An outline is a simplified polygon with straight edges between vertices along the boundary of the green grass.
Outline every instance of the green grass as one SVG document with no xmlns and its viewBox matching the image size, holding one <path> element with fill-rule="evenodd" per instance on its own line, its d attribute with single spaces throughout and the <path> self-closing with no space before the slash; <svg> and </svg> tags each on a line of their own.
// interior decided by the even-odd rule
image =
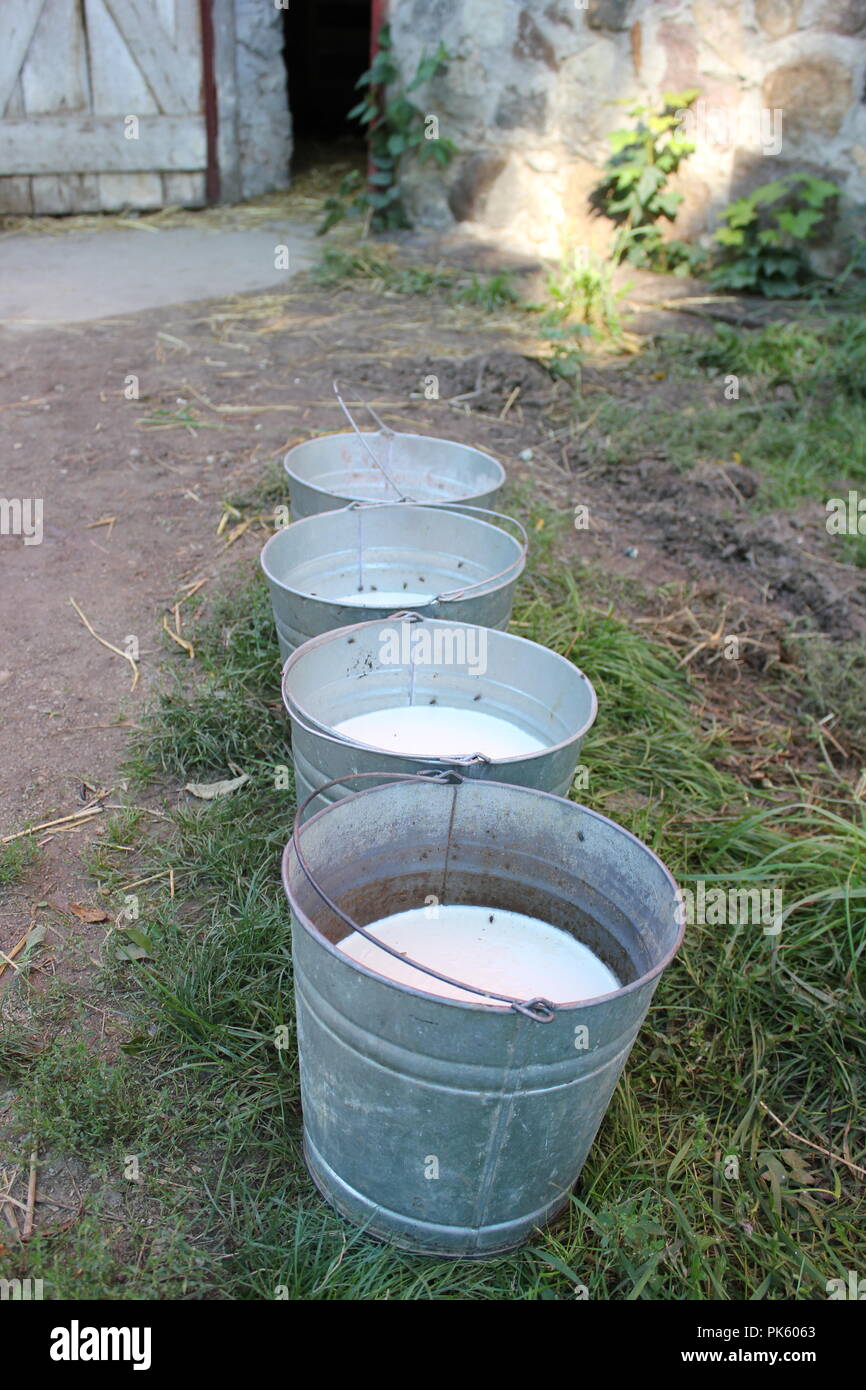
<svg viewBox="0 0 866 1390">
<path fill-rule="evenodd" d="M 70 1156 L 90 1159 L 111 1145 L 127 1143 L 140 1130 L 144 1099 L 136 1089 L 127 1070 L 94 1057 L 81 1038 L 58 1037 L 36 1056 L 16 1106 L 15 1123 L 28 1143 L 37 1140 Z"/>
<path fill-rule="evenodd" d="M 636 407 L 606 401 L 596 431 L 611 434 L 605 458 L 615 464 L 632 455 L 641 442 L 663 435 L 671 458 L 685 469 L 700 459 L 727 460 L 735 453 L 760 476 L 761 484 L 755 503 L 756 509 L 785 508 L 803 498 L 814 501 L 816 514 L 825 520 L 828 497 L 846 495 L 846 488 L 866 489 L 866 320 L 830 315 L 804 323 L 773 324 L 757 333 L 739 332 L 719 324 L 711 335 L 677 337 L 662 341 L 658 360 L 678 380 L 702 378 L 707 387 L 699 404 L 675 410 L 652 398 Z M 841 540 L 842 558 L 866 564 L 866 538 L 857 536 Z M 724 399 L 725 378 L 739 378 L 739 399 Z"/>
<path fill-rule="evenodd" d="M 521 304 L 521 297 L 514 284 L 514 277 L 506 271 L 484 277 L 472 275 L 469 283 L 456 289 L 453 296 L 455 301 L 479 308 L 488 313 L 495 313 L 504 308 Z"/>
<path fill-rule="evenodd" d="M 287 724 L 282 712 L 279 684 L 280 663 L 273 633 L 273 621 L 263 582 L 258 579 L 248 587 L 219 599 L 208 628 L 196 642 L 199 677 L 193 697 L 178 677 L 153 712 L 146 737 L 140 742 L 130 769 L 140 781 L 157 772 L 186 780 L 230 775 L 232 763 L 248 772 L 291 762 Z"/>
<path fill-rule="evenodd" d="M 335 247 L 326 248 L 312 272 L 314 282 L 324 288 L 334 288 L 347 282 L 362 281 L 375 291 L 384 289 L 397 294 L 426 294 L 441 290 L 453 291 L 457 276 L 450 270 L 417 266 L 401 268 L 385 255 L 378 255 L 372 247 L 363 246 L 354 250 Z"/>
<path fill-rule="evenodd" d="M 866 641 L 860 639 L 838 644 L 814 632 L 791 636 L 790 645 L 796 655 L 797 671 L 791 678 L 800 695 L 800 710 L 815 723 L 827 719 L 834 734 L 840 734 L 850 752 L 866 760 Z"/>
<path fill-rule="evenodd" d="M 845 496 L 848 485 L 866 492 L 866 455 L 862 441 L 866 435 L 866 403 L 844 401 L 831 410 L 767 400 L 755 408 L 749 400 L 723 401 L 719 384 L 719 404 L 700 403 L 675 407 L 659 396 L 626 403 L 613 394 L 589 397 L 582 408 L 583 415 L 596 414 L 590 435 L 584 437 L 590 457 L 614 468 L 634 461 L 663 442 L 668 457 L 684 471 L 701 462 L 726 462 L 736 455 L 759 475 L 760 485 L 754 505 L 756 510 L 783 509 L 804 498 L 815 503 L 815 516 L 824 522 L 828 497 Z M 851 538 L 858 551 L 863 549 L 863 538 Z"/>
<path fill-rule="evenodd" d="M 521 296 L 509 271 L 483 276 L 462 274 L 458 271 L 441 267 L 412 266 L 400 267 L 386 255 L 379 255 L 371 247 L 361 247 L 354 250 L 333 247 L 326 248 L 312 272 L 314 282 L 324 288 L 333 288 L 349 282 L 361 282 L 374 291 L 385 290 L 392 294 L 405 295 L 425 295 L 444 291 L 451 303 L 470 306 L 493 315 L 506 307 L 522 306 Z"/>
<path fill-rule="evenodd" d="M 521 305 L 521 297 L 510 272 L 500 272 L 485 276 L 473 274 L 469 276 L 454 269 L 416 265 L 401 267 L 385 254 L 379 254 L 368 245 L 353 249 L 327 247 L 311 273 L 314 282 L 325 289 L 353 282 L 362 282 L 369 288 L 402 295 L 425 295 L 441 291 L 446 293 L 452 303 L 469 305 L 492 315 L 506 307 Z"/>
<path fill-rule="evenodd" d="M 0 846 L 0 888 L 15 885 L 21 881 L 38 856 L 38 850 L 30 837 L 22 838 Z"/>
<path fill-rule="evenodd" d="M 254 773 L 251 784 L 225 801 L 177 810 L 171 836 L 150 845 L 142 872 L 173 866 L 182 889 L 174 901 L 156 891 L 143 914 L 154 960 L 137 964 L 141 1026 L 131 1048 L 159 1091 L 170 1077 L 189 1087 L 182 1132 L 166 1146 L 173 1164 L 192 1146 L 204 1171 L 190 1201 L 203 1248 L 228 1254 L 217 1264 L 205 1260 L 201 1286 L 233 1298 L 273 1297 L 278 1285 L 301 1299 L 564 1299 L 582 1284 L 593 1298 L 701 1299 L 822 1297 L 825 1281 L 863 1263 L 856 1234 L 859 1206 L 853 1175 L 778 1131 L 764 1104 L 810 1141 L 839 1152 L 859 1100 L 863 1010 L 858 968 L 864 943 L 862 904 L 866 843 L 862 816 L 788 802 L 756 804 L 723 766 L 724 737 L 696 717 L 689 683 L 670 656 L 593 602 L 591 575 L 573 579 L 551 563 L 559 543 L 552 523 L 547 558 L 532 568 L 515 614 L 516 631 L 571 654 L 595 682 L 602 711 L 583 752 L 591 782 L 581 797 L 641 834 L 686 881 L 697 874 L 728 885 L 770 881 L 784 885 L 786 906 L 802 899 L 777 941 L 756 928 L 691 927 L 679 958 L 665 975 L 567 1215 L 523 1250 L 485 1264 L 440 1262 L 395 1253 L 345 1226 L 318 1199 L 302 1167 L 288 919 L 276 870 L 293 811 L 290 793 L 273 791 L 272 767 L 286 758 L 281 716 L 275 713 L 279 665 L 270 636 L 267 596 L 259 584 L 225 605 L 197 648 L 233 692 L 230 703 L 215 700 L 209 673 L 198 693 L 171 696 L 157 712 L 141 757 L 179 782 L 193 771 L 222 775 L 235 752 Z M 105 883 L 120 885 L 110 840 L 102 851 Z M 288 1047 L 274 1046 L 279 1026 L 288 1028 Z M 740 1176 L 723 1176 L 734 1157 Z"/>
<path fill-rule="evenodd" d="M 818 388 L 834 390 L 852 399 L 866 399 L 866 321 L 862 317 L 828 316 L 807 323 L 791 322 L 771 324 L 757 333 L 744 333 L 722 324 L 716 325 L 712 336 L 669 340 L 668 349 L 671 357 L 690 362 L 695 368 L 764 378 L 772 385 L 786 384 L 791 386 L 798 399 L 805 400 Z"/>
</svg>

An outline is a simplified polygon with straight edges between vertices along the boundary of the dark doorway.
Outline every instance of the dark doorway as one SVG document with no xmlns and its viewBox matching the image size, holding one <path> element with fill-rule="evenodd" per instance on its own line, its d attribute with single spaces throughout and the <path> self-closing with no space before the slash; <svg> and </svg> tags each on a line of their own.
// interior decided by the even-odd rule
<svg viewBox="0 0 866 1390">
<path fill-rule="evenodd" d="M 283 12 L 290 109 L 292 115 L 295 147 L 293 163 L 296 171 L 313 163 L 318 163 L 363 150 L 363 135 L 358 123 L 347 121 L 347 113 L 361 97 L 354 84 L 369 65 L 370 44 L 371 0 L 299 0 Z"/>
</svg>

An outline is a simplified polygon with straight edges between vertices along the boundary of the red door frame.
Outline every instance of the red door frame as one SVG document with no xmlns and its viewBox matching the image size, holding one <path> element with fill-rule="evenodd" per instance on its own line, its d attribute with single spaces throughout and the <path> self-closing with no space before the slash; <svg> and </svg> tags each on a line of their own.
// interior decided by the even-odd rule
<svg viewBox="0 0 866 1390">
<path fill-rule="evenodd" d="M 371 0 L 371 28 L 370 61 L 374 59 L 378 50 L 378 36 L 380 28 L 387 18 L 388 0 Z"/>
<path fill-rule="evenodd" d="M 199 0 L 202 43 L 202 73 L 203 99 L 207 146 L 206 189 L 206 201 L 209 206 L 218 203 L 220 195 L 220 175 L 218 155 L 218 98 L 215 77 L 214 32 L 212 6 L 213 0 Z M 378 38 L 380 29 L 387 19 L 389 0 L 371 0 L 370 49 L 370 63 L 374 59 L 379 49 Z"/>
<path fill-rule="evenodd" d="M 387 16 L 389 0 L 371 0 L 370 60 L 371 65 L 379 50 L 379 33 L 383 24 L 387 22 Z M 367 141 L 368 145 L 368 160 L 367 169 L 368 179 L 372 175 L 374 166 L 369 151 L 369 137 L 371 127 L 368 127 Z M 379 96 L 381 101 L 381 92 Z"/>
<path fill-rule="evenodd" d="M 200 12 L 202 55 L 202 80 L 207 154 L 206 177 L 206 204 L 211 205 L 218 204 L 220 197 L 220 175 L 218 153 L 218 97 L 215 78 L 214 29 L 213 23 L 212 0 L 200 0 Z"/>
</svg>

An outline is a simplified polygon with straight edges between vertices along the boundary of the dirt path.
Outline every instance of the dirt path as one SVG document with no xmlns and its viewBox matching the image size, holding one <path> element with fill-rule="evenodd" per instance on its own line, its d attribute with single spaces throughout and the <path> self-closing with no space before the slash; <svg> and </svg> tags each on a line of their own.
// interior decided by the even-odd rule
<svg viewBox="0 0 866 1390">
<path fill-rule="evenodd" d="M 204 580 L 180 612 L 183 621 L 201 612 L 228 567 L 254 564 L 262 536 L 249 532 L 230 545 L 215 534 L 223 500 L 255 481 L 291 440 L 310 429 L 338 428 L 339 414 L 330 390 L 334 371 L 381 356 L 386 340 L 358 312 L 327 297 L 298 293 L 293 297 L 254 296 L 242 301 L 188 305 L 59 329 L 1 330 L 0 406 L 4 425 L 0 496 L 42 505 L 41 543 L 11 533 L 0 537 L 0 836 L 82 811 L 100 791 L 110 794 L 97 804 L 110 806 L 118 793 L 118 769 L 145 704 L 157 691 L 159 666 L 169 655 L 183 671 L 188 655 L 163 632 L 163 619 L 176 628 L 173 605 Z M 10 952 L 35 915 L 48 926 L 52 946 L 43 968 L 85 986 L 106 927 L 81 921 L 68 904 L 93 904 L 83 859 L 103 826 L 94 818 L 33 837 L 40 850 L 25 880 L 0 893 L 0 950 Z M 139 654 L 136 688 L 131 664 L 96 640 L 69 599 L 104 641 Z M 231 406 L 229 413 L 207 407 L 202 399 Z M 414 331 L 401 314 L 401 337 Z"/>
<path fill-rule="evenodd" d="M 42 541 L 35 545 L 11 535 L 0 537 L 0 818 L 2 834 L 75 813 L 100 790 L 113 789 L 129 732 L 155 686 L 163 614 L 186 575 L 211 575 L 215 568 L 212 516 L 240 453 L 218 451 L 222 436 L 208 431 L 206 443 L 182 430 L 146 435 L 135 422 L 155 404 L 171 374 L 168 363 L 156 360 L 157 334 L 167 317 L 159 312 L 124 322 L 104 322 L 80 328 L 3 334 L 2 404 L 4 409 L 2 496 L 42 500 Z M 80 863 L 81 852 L 102 829 L 98 817 L 70 831 L 57 828 L 37 838 L 41 853 L 26 882 L 4 896 L 0 924 L 0 949 L 9 950 L 27 927 L 32 902 L 47 901 L 62 909 L 75 950 L 65 956 L 64 970 L 88 969 L 103 929 L 89 927 L 65 911 L 69 902 L 87 902 L 89 891 Z M 132 692 L 132 666 L 93 639 L 71 605 L 72 597 L 98 634 L 122 649 L 134 637 L 140 652 L 140 678 Z M 126 402 L 122 390 L 127 373 L 140 375 L 142 400 Z M 51 931 L 62 930 L 63 916 L 50 913 Z"/>
</svg>

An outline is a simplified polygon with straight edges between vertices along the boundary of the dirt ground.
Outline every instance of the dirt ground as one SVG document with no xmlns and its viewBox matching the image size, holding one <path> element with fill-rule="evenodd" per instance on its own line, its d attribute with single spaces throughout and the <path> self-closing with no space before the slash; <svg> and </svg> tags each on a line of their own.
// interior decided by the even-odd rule
<svg viewBox="0 0 866 1390">
<path fill-rule="evenodd" d="M 668 461 L 664 445 L 612 473 L 592 462 L 570 422 L 569 387 L 551 377 L 493 322 L 433 299 L 375 295 L 353 288 L 324 291 L 300 282 L 289 292 L 190 304 L 61 328 L 1 331 L 0 394 L 3 430 L 0 496 L 44 499 L 43 543 L 26 546 L 20 536 L 0 536 L 0 837 L 92 810 L 33 835 L 39 851 L 23 881 L 0 892 L 0 950 L 8 956 L 34 921 L 46 928 L 34 979 L 63 978 L 91 1012 L 95 1034 L 108 1038 L 124 1029 L 88 991 L 110 921 L 95 897 L 85 861 L 109 811 L 127 795 L 119 769 L 143 710 L 159 689 L 166 659 L 182 672 L 195 668 L 181 640 L 237 567 L 252 572 L 264 533 L 256 523 L 236 534 L 232 517 L 218 535 L 224 501 L 255 485 L 292 442 L 343 423 L 331 386 L 336 376 L 358 388 L 395 428 L 469 441 L 501 458 L 510 475 L 571 517 L 577 504 L 589 506 L 590 529 L 572 534 L 573 566 L 592 561 L 616 577 L 674 586 L 652 611 L 654 622 L 686 604 L 708 626 L 694 631 L 697 644 L 724 612 L 727 630 L 750 634 L 753 664 L 781 657 L 790 625 L 807 617 L 826 634 L 866 632 L 866 590 L 863 573 L 837 562 L 818 506 L 756 517 L 747 507 L 756 479 L 740 464 L 701 464 L 684 476 Z M 594 392 L 615 389 L 626 399 L 674 390 L 671 383 L 649 379 L 638 358 L 587 366 L 582 383 L 589 418 Z M 425 400 L 421 380 L 438 374 L 441 400 Z M 710 699 L 749 701 L 743 690 L 721 693 L 717 681 Z M 69 1199 L 68 1172 L 58 1170 L 57 1203 Z M 139 653 L 135 665 L 97 639 Z M 665 311 L 664 326 L 695 327 Z M 130 376 L 138 379 L 138 398 L 127 399 Z M 645 312 L 642 326 L 657 329 L 659 318 Z M 0 990 L 12 979 L 15 963 L 6 966 Z"/>
</svg>

